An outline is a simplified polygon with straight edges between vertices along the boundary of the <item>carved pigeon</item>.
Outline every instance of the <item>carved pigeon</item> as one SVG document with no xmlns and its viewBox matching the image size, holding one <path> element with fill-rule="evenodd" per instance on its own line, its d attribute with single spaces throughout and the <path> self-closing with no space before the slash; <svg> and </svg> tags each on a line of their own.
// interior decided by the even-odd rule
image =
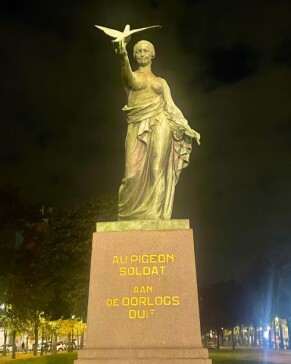
<svg viewBox="0 0 291 364">
<path fill-rule="evenodd" d="M 134 29 L 130 30 L 130 25 L 126 25 L 123 31 L 123 32 L 105 27 L 97 25 L 94 26 L 98 28 L 108 35 L 116 39 L 112 40 L 112 42 L 120 42 L 130 37 L 131 35 L 132 34 L 143 31 L 144 30 L 156 27 L 162 27 L 159 25 L 150 26 L 146 27 L 137 29 Z"/>
</svg>

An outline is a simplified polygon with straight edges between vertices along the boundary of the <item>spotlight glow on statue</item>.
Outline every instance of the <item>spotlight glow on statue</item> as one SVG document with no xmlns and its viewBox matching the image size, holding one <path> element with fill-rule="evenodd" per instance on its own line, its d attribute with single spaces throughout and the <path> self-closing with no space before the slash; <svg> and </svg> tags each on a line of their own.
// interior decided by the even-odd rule
<svg viewBox="0 0 291 364">
<path fill-rule="evenodd" d="M 119 190 L 118 220 L 151 220 L 170 219 L 172 213 L 175 188 L 183 168 L 187 167 L 191 150 L 191 141 L 193 137 L 200 145 L 200 134 L 191 128 L 182 113 L 173 102 L 168 84 L 165 80 L 153 74 L 151 68 L 152 62 L 155 56 L 154 46 L 146 40 L 139 41 L 134 47 L 133 55 L 138 64 L 138 69 L 133 72 L 125 49 L 130 37 L 130 26 L 123 33 L 110 35 L 121 38 L 121 42 L 115 42 L 115 52 L 120 56 L 122 82 L 127 94 L 128 102 L 123 109 L 127 115 L 128 127 L 125 145 L 125 175 Z M 151 27 L 146 27 L 139 30 L 144 30 Z"/>
</svg>

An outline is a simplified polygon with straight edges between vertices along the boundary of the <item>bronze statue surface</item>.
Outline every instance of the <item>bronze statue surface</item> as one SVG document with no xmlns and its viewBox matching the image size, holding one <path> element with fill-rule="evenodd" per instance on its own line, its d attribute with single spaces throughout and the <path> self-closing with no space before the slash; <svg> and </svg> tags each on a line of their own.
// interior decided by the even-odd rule
<svg viewBox="0 0 291 364">
<path fill-rule="evenodd" d="M 126 48 L 129 36 L 121 36 L 121 41 L 114 43 L 116 52 L 119 56 L 121 64 L 121 72 L 122 82 L 128 98 L 128 103 L 123 109 L 127 115 L 128 128 L 125 144 L 125 174 L 119 190 L 118 220 L 149 220 L 170 219 L 172 213 L 175 188 L 183 168 L 187 167 L 191 150 L 191 141 L 193 137 L 199 145 L 200 134 L 189 127 L 187 121 L 172 99 L 170 89 L 165 80 L 153 74 L 151 68 L 155 53 L 154 47 L 150 42 L 143 40 L 138 42 L 134 47 L 134 57 L 139 67 L 136 71 L 132 71 Z"/>
</svg>

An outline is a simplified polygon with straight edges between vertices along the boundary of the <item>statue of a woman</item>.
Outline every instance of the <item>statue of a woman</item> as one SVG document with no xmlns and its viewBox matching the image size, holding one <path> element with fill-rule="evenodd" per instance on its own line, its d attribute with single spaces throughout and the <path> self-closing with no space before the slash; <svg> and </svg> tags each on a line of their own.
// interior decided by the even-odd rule
<svg viewBox="0 0 291 364">
<path fill-rule="evenodd" d="M 120 42 L 116 48 L 116 52 L 120 55 L 122 81 L 128 97 L 128 103 L 123 109 L 127 114 L 128 127 L 125 145 L 125 175 L 119 190 L 119 220 L 148 220 L 167 219 L 171 218 L 175 188 L 182 169 L 188 165 L 191 148 L 191 139 L 195 138 L 199 145 L 200 134 L 190 128 L 187 121 L 172 99 L 169 87 L 165 80 L 154 75 L 151 69 L 152 61 L 155 56 L 155 48 L 149 41 L 141 40 L 134 47 L 133 55 L 138 64 L 137 72 L 132 71 L 124 42 Z"/>
</svg>

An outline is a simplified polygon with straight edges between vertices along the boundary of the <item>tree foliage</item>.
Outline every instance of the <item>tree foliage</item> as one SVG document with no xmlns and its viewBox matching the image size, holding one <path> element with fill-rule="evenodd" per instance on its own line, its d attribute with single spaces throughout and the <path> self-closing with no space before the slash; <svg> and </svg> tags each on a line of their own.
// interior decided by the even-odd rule
<svg viewBox="0 0 291 364">
<path fill-rule="evenodd" d="M 85 202 L 73 209 L 58 212 L 50 218 L 49 222 L 43 219 L 39 212 L 39 208 L 28 204 L 21 199 L 16 189 L 10 187 L 0 188 L 0 246 L 1 250 L 0 267 L 0 303 L 11 308 L 8 315 L 3 316 L 3 309 L 0 317 L 1 323 L 15 335 L 18 330 L 26 332 L 38 342 L 39 328 L 44 326 L 42 322 L 44 315 L 53 319 L 66 318 L 70 319 L 73 315 L 86 319 L 86 314 L 92 235 L 96 228 L 96 221 L 108 221 L 116 219 L 116 201 L 109 197 L 101 198 Z M 19 245 L 14 244 L 17 234 L 21 235 L 21 241 Z"/>
<path fill-rule="evenodd" d="M 58 213 L 53 218 L 50 223 L 48 234 L 44 244 L 41 264 L 46 274 L 44 280 L 47 288 L 51 293 L 51 299 L 50 306 L 53 317 L 57 319 L 62 316 L 67 317 L 74 315 L 85 319 L 87 306 L 88 291 L 92 236 L 96 229 L 96 221 L 110 221 L 116 219 L 116 201 L 109 197 L 92 200 L 83 203 L 71 211 Z"/>
</svg>

